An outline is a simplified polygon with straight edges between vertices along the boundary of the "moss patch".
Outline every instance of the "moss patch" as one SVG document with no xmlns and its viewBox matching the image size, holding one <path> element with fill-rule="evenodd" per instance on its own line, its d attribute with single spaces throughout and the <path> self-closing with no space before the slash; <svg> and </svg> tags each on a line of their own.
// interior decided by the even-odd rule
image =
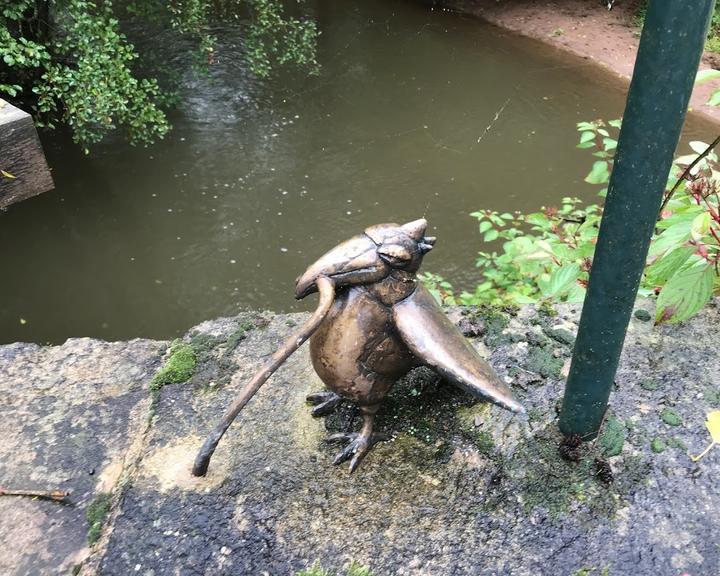
<svg viewBox="0 0 720 576">
<path fill-rule="evenodd" d="M 657 453 L 661 453 L 666 449 L 666 445 L 664 441 L 660 438 L 656 438 L 652 440 L 651 445 L 650 445 L 653 452 Z"/>
<path fill-rule="evenodd" d="M 485 326 L 485 331 L 484 342 L 491 347 L 496 347 L 501 344 L 505 343 L 508 338 L 503 333 L 509 322 L 507 315 L 503 313 L 501 308 L 486 305 L 480 307 L 475 314 L 479 317 L 483 319 Z"/>
<path fill-rule="evenodd" d="M 197 362 L 195 352 L 191 346 L 176 339 L 169 347 L 169 355 L 168 359 L 160 370 L 154 376 L 150 384 L 151 391 L 158 391 L 165 385 L 185 382 L 193 376 Z"/>
<path fill-rule="evenodd" d="M 301 571 L 296 573 L 296 576 L 331 576 L 330 572 L 322 568 L 318 560 L 313 565 Z"/>
<path fill-rule="evenodd" d="M 227 337 L 219 337 L 204 333 L 195 333 L 190 335 L 190 345 L 195 353 L 197 360 L 196 381 L 201 382 L 201 391 L 208 392 L 221 388 L 229 382 L 236 368 L 232 355 L 237 347 L 257 325 L 255 322 L 245 321 Z"/>
<path fill-rule="evenodd" d="M 365 566 L 359 564 L 353 561 L 348 568 L 347 572 L 347 576 L 373 576 L 369 568 Z"/>
<path fill-rule="evenodd" d="M 672 426 L 678 426 L 682 424 L 682 420 L 680 416 L 676 412 L 669 408 L 665 408 L 660 414 L 660 417 L 665 424 Z"/>
<path fill-rule="evenodd" d="M 334 572 L 324 569 L 321 565 L 319 561 L 315 561 L 312 566 L 296 573 L 296 576 L 341 576 L 342 572 Z M 344 573 L 347 576 L 373 576 L 369 568 L 353 561 Z"/>
<path fill-rule="evenodd" d="M 405 458 L 421 468 L 448 462 L 455 450 L 452 439 L 463 439 L 480 452 L 489 455 L 495 451 L 495 443 L 491 433 L 475 425 L 475 418 L 483 418 L 491 405 L 480 401 L 468 393 L 442 381 L 435 373 L 426 368 L 420 368 L 412 371 L 395 385 L 383 403 L 376 419 L 376 431 L 389 433 L 394 436 L 393 442 L 387 444 L 390 453 L 383 458 L 395 457 L 404 450 L 407 454 Z M 358 410 L 349 403 L 343 401 L 336 410 L 325 418 L 325 430 L 330 433 L 345 432 L 359 427 L 361 420 Z M 382 450 L 384 445 L 380 444 L 375 450 Z"/>
<path fill-rule="evenodd" d="M 547 318 L 551 318 L 556 317 L 558 313 L 549 300 L 542 300 L 537 310 L 539 315 L 544 316 Z"/>
<path fill-rule="evenodd" d="M 705 391 L 704 395 L 708 402 L 712 406 L 720 406 L 720 389 L 714 388 L 709 386 Z"/>
<path fill-rule="evenodd" d="M 646 379 L 640 382 L 641 389 L 642 388 L 648 391 L 653 391 L 658 390 L 659 386 L 655 380 L 650 379 Z"/>
<path fill-rule="evenodd" d="M 244 322 L 226 339 L 225 346 L 224 355 L 227 355 L 233 351 L 241 341 L 245 339 L 249 332 L 256 326 L 251 322 Z"/>
<path fill-rule="evenodd" d="M 618 419 L 613 416 L 608 416 L 604 423 L 602 432 L 597 441 L 597 447 L 601 454 L 606 457 L 618 456 L 622 451 L 626 435 L 624 425 Z"/>
<path fill-rule="evenodd" d="M 637 309 L 634 313 L 635 318 L 641 321 L 646 322 L 650 321 L 652 318 L 652 316 L 647 310 L 643 309 Z"/>
<path fill-rule="evenodd" d="M 490 456 L 494 453 L 496 448 L 493 436 L 489 431 L 483 429 L 482 424 L 484 419 L 487 418 L 490 410 L 490 404 L 484 403 L 480 403 L 473 405 L 459 408 L 456 412 L 456 419 L 461 433 L 464 438 L 471 442 L 476 449 L 481 453 L 485 455 Z"/>
<path fill-rule="evenodd" d="M 412 371 L 395 385 L 383 404 L 377 418 L 378 429 L 394 433 L 405 433 L 428 445 L 440 444 L 458 432 L 458 423 L 456 419 L 448 416 L 462 406 L 470 406 L 476 404 L 477 400 L 469 394 L 449 384 L 443 382 L 435 373 L 428 369 L 422 368 Z M 328 429 L 342 429 L 346 424 L 334 420 L 344 415 L 340 413 L 326 417 Z"/>
<path fill-rule="evenodd" d="M 583 444 L 575 451 L 572 459 L 563 458 L 559 449 L 563 439 L 558 430 L 550 426 L 534 435 L 528 435 L 518 446 L 512 457 L 504 458 L 496 453 L 495 464 L 499 470 L 497 482 L 491 484 L 486 505 L 489 512 L 507 508 L 508 502 L 519 500 L 527 514 L 536 509 L 544 509 L 552 519 L 571 514 L 591 518 L 602 516 L 611 517 L 624 498 L 649 474 L 649 466 L 642 461 L 627 456 L 611 467 L 602 458 L 600 452 L 589 444 Z M 617 450 L 619 432 L 613 423 L 612 434 L 615 438 L 609 445 Z"/>
<path fill-rule="evenodd" d="M 524 366 L 525 369 L 538 374 L 545 378 L 559 378 L 564 364 L 564 359 L 554 357 L 547 348 L 534 347 L 529 349 L 527 357 Z"/>
<path fill-rule="evenodd" d="M 544 331 L 547 336 L 560 343 L 568 347 L 573 346 L 575 341 L 575 337 L 570 331 L 563 328 L 546 328 Z"/>
<path fill-rule="evenodd" d="M 675 437 L 671 437 L 666 440 L 667 446 L 672 448 L 681 450 L 687 453 L 687 447 L 683 441 Z"/>
<path fill-rule="evenodd" d="M 89 529 L 87 535 L 87 540 L 89 545 L 93 545 L 100 537 L 105 520 L 110 510 L 112 497 L 111 493 L 99 493 L 89 505 L 85 512 L 86 518 L 89 524 Z"/>
<path fill-rule="evenodd" d="M 521 448 L 510 464 L 513 476 L 517 476 L 517 485 L 525 510 L 530 511 L 539 507 L 547 510 L 551 516 L 556 517 L 569 511 L 576 504 L 589 501 L 600 504 L 604 503 L 609 494 L 607 490 L 594 476 L 594 460 L 586 455 L 577 462 L 570 462 L 561 457 L 558 450 L 561 435 L 547 431 L 538 437 L 530 438 Z"/>
</svg>

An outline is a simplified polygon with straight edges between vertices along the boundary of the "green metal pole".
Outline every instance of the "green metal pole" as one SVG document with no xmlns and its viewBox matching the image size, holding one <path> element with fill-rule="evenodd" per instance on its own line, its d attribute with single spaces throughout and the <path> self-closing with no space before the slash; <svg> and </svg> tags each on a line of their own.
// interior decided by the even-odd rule
<svg viewBox="0 0 720 576">
<path fill-rule="evenodd" d="M 576 434 L 587 440 L 595 438 L 603 420 L 628 325 L 673 156 L 680 135 L 706 35 L 714 0 L 651 0 L 648 7 L 625 110 L 597 244 L 560 416 L 560 430 L 567 435 Z"/>
</svg>

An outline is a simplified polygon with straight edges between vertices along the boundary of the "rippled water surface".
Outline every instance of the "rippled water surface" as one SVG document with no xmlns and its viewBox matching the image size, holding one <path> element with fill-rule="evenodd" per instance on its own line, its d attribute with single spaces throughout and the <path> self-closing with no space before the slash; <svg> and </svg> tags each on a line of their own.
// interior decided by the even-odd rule
<svg viewBox="0 0 720 576">
<path fill-rule="evenodd" d="M 372 223 L 427 217 L 439 244 L 425 260 L 425 269 L 440 273 L 465 288 L 477 280 L 473 264 L 480 242 L 475 222 L 467 213 L 480 208 L 527 211 L 558 202 L 563 195 L 594 199 L 595 189 L 582 182 L 593 160 L 588 152 L 575 149 L 577 120 L 620 117 L 624 101 L 624 85 L 589 63 L 461 15 L 438 12 L 411 1 L 325 0 L 312 5 L 321 29 L 319 56 L 323 69 L 317 78 L 282 72 L 266 83 L 253 79 L 242 64 L 239 28 L 219 29 L 218 63 L 207 78 L 185 73 L 181 105 L 172 117 L 174 128 L 165 141 L 149 149 L 133 149 L 117 139 L 85 158 L 62 134 L 45 135 L 44 143 L 57 186 L 56 190 L 12 207 L 0 216 L 0 297 L 0 340 L 62 341 L 71 335 L 108 338 L 171 337 L 202 320 L 250 308 L 286 311 L 312 307 L 315 302 L 297 303 L 292 298 L 293 279 L 323 251 Z M 694 121 L 685 136 L 710 138 L 711 128 Z M 161 41 L 154 49 L 173 58 L 173 46 Z"/>
</svg>

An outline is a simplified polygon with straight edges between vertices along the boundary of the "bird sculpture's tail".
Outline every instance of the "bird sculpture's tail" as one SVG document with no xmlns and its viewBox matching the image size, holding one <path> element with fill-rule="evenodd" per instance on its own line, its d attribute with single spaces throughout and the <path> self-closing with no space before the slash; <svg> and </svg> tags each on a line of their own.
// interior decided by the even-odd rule
<svg viewBox="0 0 720 576">
<path fill-rule="evenodd" d="M 320 300 L 317 308 L 309 320 L 285 342 L 283 346 L 275 352 L 271 358 L 254 376 L 245 386 L 208 437 L 198 453 L 193 466 L 192 472 L 193 476 L 204 476 L 207 472 L 210 460 L 221 438 L 242 409 L 267 380 L 282 364 L 295 351 L 314 333 L 327 314 L 334 299 L 334 283 L 329 277 L 321 276 L 317 281 L 317 285 L 320 295 Z"/>
</svg>

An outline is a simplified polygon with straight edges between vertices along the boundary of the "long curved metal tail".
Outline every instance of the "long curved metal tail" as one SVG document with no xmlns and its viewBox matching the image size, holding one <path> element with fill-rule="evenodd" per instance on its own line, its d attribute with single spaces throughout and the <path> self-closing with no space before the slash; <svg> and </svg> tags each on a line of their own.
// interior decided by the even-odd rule
<svg viewBox="0 0 720 576">
<path fill-rule="evenodd" d="M 330 278 L 322 276 L 317 279 L 317 285 L 320 295 L 320 300 L 317 308 L 309 320 L 284 343 L 271 358 L 253 377 L 245 386 L 228 409 L 221 420 L 212 431 L 197 454 L 192 471 L 193 476 L 204 476 L 207 472 L 210 460 L 220 440 L 231 424 L 243 408 L 266 381 L 281 365 L 294 352 L 314 333 L 327 314 L 334 299 L 334 283 Z"/>
</svg>

